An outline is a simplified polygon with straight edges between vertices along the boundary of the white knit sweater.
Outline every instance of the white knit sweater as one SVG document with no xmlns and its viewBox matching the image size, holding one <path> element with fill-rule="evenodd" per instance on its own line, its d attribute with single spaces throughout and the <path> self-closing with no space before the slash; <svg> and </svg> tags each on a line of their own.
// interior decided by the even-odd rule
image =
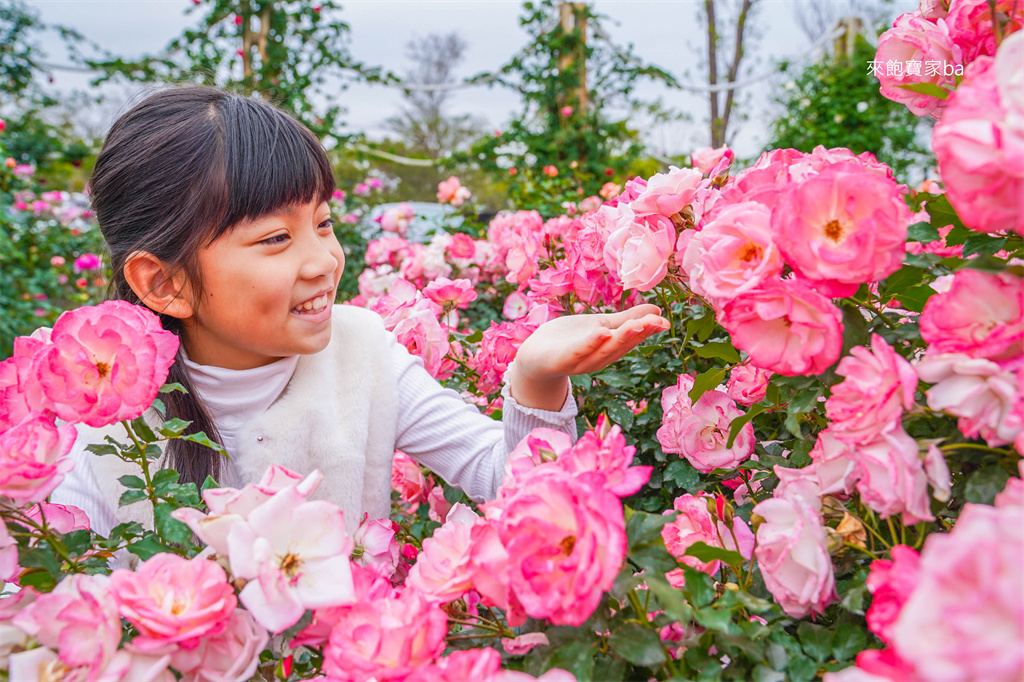
<svg viewBox="0 0 1024 682">
<path fill-rule="evenodd" d="M 325 477 L 314 496 L 340 505 L 351 533 L 365 512 L 372 518 L 387 517 L 390 507 L 390 476 L 393 451 L 398 447 L 476 500 L 492 499 L 501 481 L 508 452 L 535 427 L 555 428 L 576 437 L 576 407 L 571 392 L 559 413 L 521 407 L 504 391 L 503 424 L 488 418 L 450 389 L 444 389 L 428 375 L 420 358 L 410 355 L 372 312 L 350 306 L 334 306 L 332 340 L 326 349 L 313 355 L 293 357 L 253 370 L 228 370 L 186 362 L 191 376 L 210 411 L 230 458 L 220 477 L 223 486 L 239 487 L 258 480 L 271 464 L 277 463 L 304 474 L 318 468 Z M 134 519 L 152 527 L 152 507 L 146 501 L 119 508 L 117 502 L 124 489 L 117 480 L 121 475 L 137 473 L 138 467 L 111 456 L 96 456 L 84 450 L 88 444 L 101 443 L 106 434 L 124 441 L 123 427 L 114 425 L 99 430 L 79 425 L 79 435 L 70 455 L 76 466 L 51 496 L 52 502 L 77 506 L 87 513 L 96 532 L 106 535 L 115 524 Z"/>
</svg>

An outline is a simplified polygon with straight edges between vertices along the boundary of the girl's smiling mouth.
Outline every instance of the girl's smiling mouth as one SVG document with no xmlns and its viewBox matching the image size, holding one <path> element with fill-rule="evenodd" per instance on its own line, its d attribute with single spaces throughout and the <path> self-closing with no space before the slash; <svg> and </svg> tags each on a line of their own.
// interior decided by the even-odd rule
<svg viewBox="0 0 1024 682">
<path fill-rule="evenodd" d="M 332 302 L 331 297 L 331 290 L 318 294 L 291 309 L 292 313 L 300 315 L 317 315 L 324 312 L 325 310 L 329 310 Z"/>
</svg>

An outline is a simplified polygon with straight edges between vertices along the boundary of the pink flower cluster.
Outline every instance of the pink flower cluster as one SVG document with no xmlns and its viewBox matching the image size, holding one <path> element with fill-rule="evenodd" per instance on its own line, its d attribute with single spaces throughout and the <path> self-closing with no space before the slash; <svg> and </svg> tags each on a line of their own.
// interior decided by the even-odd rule
<svg viewBox="0 0 1024 682">
<path fill-rule="evenodd" d="M 421 358 L 428 373 L 436 378 L 444 375 L 447 366 L 445 357 L 450 349 L 448 334 L 438 319 L 443 308 L 419 291 L 414 285 L 403 279 L 399 279 L 392 286 L 390 292 L 376 301 L 371 308 L 382 317 L 386 328 L 394 333 L 400 343 L 405 346 L 410 353 Z"/>
<path fill-rule="evenodd" d="M 673 510 L 666 510 L 663 514 L 670 515 L 677 511 L 675 518 L 664 526 L 661 533 L 667 550 L 681 562 L 697 570 L 713 575 L 720 569 L 720 561 L 703 562 L 694 557 L 686 555 L 687 549 L 696 542 L 701 542 L 709 546 L 739 552 L 744 559 L 751 560 L 754 548 L 754 535 L 743 520 L 731 514 L 726 514 L 727 504 L 721 495 L 715 497 L 703 493 L 696 495 L 684 494 L 673 501 Z M 676 587 L 683 587 L 685 580 L 682 569 L 673 569 L 666 574 L 667 580 Z"/>
<path fill-rule="evenodd" d="M 462 186 L 458 177 L 452 176 L 439 184 L 437 190 L 437 199 L 440 204 L 450 204 L 457 207 L 461 206 L 464 202 L 472 196 L 470 190 Z"/>
</svg>

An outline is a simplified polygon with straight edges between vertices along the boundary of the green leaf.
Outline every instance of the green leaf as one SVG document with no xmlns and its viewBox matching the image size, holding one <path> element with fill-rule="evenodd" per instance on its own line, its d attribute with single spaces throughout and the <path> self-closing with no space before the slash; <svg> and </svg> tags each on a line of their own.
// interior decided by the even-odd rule
<svg viewBox="0 0 1024 682">
<path fill-rule="evenodd" d="M 170 485 L 174 484 L 178 481 L 180 474 L 173 469 L 160 469 L 154 473 L 151 480 L 154 488 L 158 495 L 163 495 Z"/>
<path fill-rule="evenodd" d="M 86 450 L 97 455 L 113 455 L 118 453 L 119 451 L 116 447 L 108 444 L 92 444 L 87 446 L 86 445 Z"/>
<path fill-rule="evenodd" d="M 175 418 L 164 422 L 158 430 L 160 434 L 167 438 L 174 438 L 184 431 L 192 422 Z"/>
<path fill-rule="evenodd" d="M 672 462 L 667 466 L 663 474 L 663 478 L 675 482 L 677 486 L 689 492 L 696 492 L 700 483 L 700 477 L 699 473 L 688 461 L 680 459 Z"/>
<path fill-rule="evenodd" d="M 166 417 L 166 405 L 161 399 L 157 398 L 153 402 L 151 406 L 154 410 L 158 412 L 162 419 Z"/>
<path fill-rule="evenodd" d="M 692 556 L 703 562 L 707 563 L 713 561 L 721 561 L 731 566 L 740 566 L 744 561 L 743 556 L 738 552 L 708 545 L 703 542 L 699 541 L 690 545 L 685 552 L 685 556 Z"/>
<path fill-rule="evenodd" d="M 143 479 L 137 476 L 131 475 L 123 475 L 118 480 L 123 487 L 130 489 L 138 489 L 145 490 L 146 485 Z"/>
<path fill-rule="evenodd" d="M 787 668 L 790 682 L 809 682 L 816 678 L 818 665 L 815 662 L 806 656 L 802 655 L 792 658 Z"/>
<path fill-rule="evenodd" d="M 730 342 L 724 341 L 722 342 L 712 342 L 696 348 L 695 352 L 700 357 L 708 359 L 714 359 L 719 358 L 724 360 L 729 363 L 736 363 L 740 362 L 740 355 Z"/>
<path fill-rule="evenodd" d="M 202 484 L 201 491 L 204 491 L 210 489 L 218 488 L 219 484 L 212 476 L 208 475 Z"/>
<path fill-rule="evenodd" d="M 926 272 L 920 268 L 905 265 L 884 280 L 884 296 L 889 296 L 898 295 L 907 288 L 921 282 Z"/>
<path fill-rule="evenodd" d="M 1007 241 L 1006 237 L 996 237 L 982 233 L 977 233 L 966 239 L 963 245 L 963 257 L 966 258 L 972 255 L 976 254 L 984 256 L 990 256 L 1003 249 Z"/>
<path fill-rule="evenodd" d="M 662 542 L 661 535 L 662 528 L 671 520 L 672 516 L 650 514 L 643 512 L 630 511 L 626 524 L 627 539 L 630 548 Z"/>
<path fill-rule="evenodd" d="M 969 475 L 965 484 L 964 495 L 967 502 L 991 505 L 994 501 L 995 496 L 1004 489 L 1009 478 L 1008 472 L 998 466 L 993 465 L 982 468 Z"/>
<path fill-rule="evenodd" d="M 127 548 L 130 553 L 134 554 L 144 561 L 161 552 L 169 552 L 172 550 L 161 543 L 155 534 L 149 534 L 141 539 L 127 546 Z"/>
<path fill-rule="evenodd" d="M 910 287 L 896 295 L 896 297 L 901 307 L 914 312 L 921 312 L 930 297 L 936 293 L 926 282 L 918 285 Z"/>
<path fill-rule="evenodd" d="M 724 378 L 728 370 L 724 368 L 712 368 L 696 377 L 693 386 L 688 394 L 692 402 L 696 402 L 704 393 L 719 386 Z"/>
<path fill-rule="evenodd" d="M 684 591 L 689 595 L 691 604 L 697 607 L 702 607 L 711 603 L 715 596 L 715 592 L 713 582 L 710 576 L 689 566 L 683 565 L 682 568 L 685 580 Z"/>
<path fill-rule="evenodd" d="M 42 593 L 47 593 L 52 591 L 57 585 L 57 581 L 51 574 L 44 570 L 35 569 L 23 571 L 17 581 L 21 587 L 31 587 Z"/>
<path fill-rule="evenodd" d="M 854 623 L 846 622 L 841 624 L 836 628 L 832 646 L 833 657 L 839 662 L 852 661 L 861 650 L 867 648 L 868 640 L 867 634 L 863 628 Z"/>
<path fill-rule="evenodd" d="M 463 501 L 464 496 L 462 491 L 451 486 L 445 485 L 443 490 L 445 499 L 448 503 L 453 505 L 458 502 Z"/>
<path fill-rule="evenodd" d="M 713 310 L 708 310 L 702 317 L 690 320 L 686 325 L 687 339 L 692 335 L 700 342 L 705 341 L 711 334 L 715 326 L 715 316 Z"/>
<path fill-rule="evenodd" d="M 908 227 L 908 240 L 925 244 L 940 240 L 940 236 L 937 228 L 927 222 L 918 222 Z"/>
<path fill-rule="evenodd" d="M 19 548 L 18 563 L 25 568 L 42 568 L 56 580 L 61 577 L 60 570 L 61 560 L 54 549 L 50 546 L 48 542 L 40 542 L 32 547 Z"/>
<path fill-rule="evenodd" d="M 226 454 L 226 452 L 222 446 L 214 442 L 203 432 L 200 432 L 192 434 L 188 434 L 181 436 L 182 439 L 200 444 L 210 448 L 222 454 Z"/>
<path fill-rule="evenodd" d="M 132 420 L 131 423 L 132 428 L 135 434 L 146 443 L 151 443 L 158 439 L 143 417 L 139 417 Z"/>
<path fill-rule="evenodd" d="M 635 623 L 626 623 L 613 630 L 610 635 L 608 641 L 610 648 L 631 663 L 638 666 L 656 666 L 664 663 L 666 655 L 658 633 L 652 629 Z"/>
<path fill-rule="evenodd" d="M 482 330 L 476 330 L 464 339 L 465 342 L 474 343 L 478 343 L 482 341 Z"/>
<path fill-rule="evenodd" d="M 189 544 L 192 538 L 192 530 L 185 524 L 173 518 L 171 514 L 174 508 L 171 504 L 161 503 L 156 506 L 154 514 L 156 531 L 165 541 L 180 545 L 185 545 Z"/>
<path fill-rule="evenodd" d="M 754 682 L 786 682 L 786 677 L 785 673 L 769 668 L 763 664 L 759 664 L 754 668 L 752 678 Z"/>
<path fill-rule="evenodd" d="M 799 624 L 797 631 L 797 637 L 804 652 L 816 661 L 822 663 L 829 658 L 832 650 L 832 645 L 835 632 L 823 626 L 804 621 Z"/>
<path fill-rule="evenodd" d="M 693 611 L 686 601 L 683 590 L 673 586 L 661 575 L 653 574 L 649 576 L 645 575 L 647 587 L 656 598 L 663 611 L 671 618 L 678 622 L 687 623 L 692 619 Z"/>
<path fill-rule="evenodd" d="M 769 405 L 759 403 L 752 406 L 746 413 L 735 419 L 731 422 L 729 437 L 727 443 L 727 448 L 732 448 L 736 438 L 743 426 L 750 422 L 754 417 L 768 409 Z"/>
<path fill-rule="evenodd" d="M 948 99 L 949 91 L 942 87 L 932 83 L 913 83 L 911 84 L 900 84 L 896 86 L 909 91 L 930 96 L 942 100 Z"/>
<path fill-rule="evenodd" d="M 130 489 L 125 491 L 119 498 L 119 507 L 126 506 L 147 499 L 147 492 L 143 490 Z"/>
<path fill-rule="evenodd" d="M 971 235 L 977 233 L 965 227 L 959 216 L 950 204 L 947 196 L 943 194 L 928 202 L 925 207 L 931 219 L 932 224 L 938 228 L 953 224 L 953 229 L 946 236 L 944 240 L 947 246 L 961 245 Z"/>
<path fill-rule="evenodd" d="M 169 393 L 174 391 L 178 391 L 183 393 L 187 393 L 186 389 L 179 383 L 165 383 L 159 390 L 160 393 L 163 394 Z"/>
<path fill-rule="evenodd" d="M 65 534 L 62 539 L 66 549 L 71 557 L 77 557 L 91 549 L 91 533 L 89 529 L 80 529 Z"/>
<path fill-rule="evenodd" d="M 558 668 L 569 671 L 579 680 L 591 679 L 596 655 L 599 647 L 596 642 L 575 641 L 566 645 L 554 648 L 545 662 L 547 668 Z"/>
<path fill-rule="evenodd" d="M 622 427 L 623 431 L 627 431 L 632 427 L 634 416 L 632 410 L 623 402 L 613 401 L 607 404 L 607 413 L 612 423 L 617 424 Z"/>
</svg>

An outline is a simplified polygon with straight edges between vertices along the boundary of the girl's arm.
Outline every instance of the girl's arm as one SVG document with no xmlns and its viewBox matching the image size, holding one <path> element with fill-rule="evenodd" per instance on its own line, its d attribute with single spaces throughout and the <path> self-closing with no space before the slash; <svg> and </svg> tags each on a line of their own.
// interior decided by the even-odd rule
<svg viewBox="0 0 1024 682">
<path fill-rule="evenodd" d="M 619 359 L 651 335 L 669 329 L 669 321 L 660 316 L 660 308 L 651 304 L 642 304 L 620 313 L 571 315 L 552 320 L 539 327 L 520 347 L 511 370 L 510 383 L 511 395 L 521 406 L 545 410 L 557 410 L 563 405 L 568 389 L 568 376 L 599 371 Z"/>
</svg>

